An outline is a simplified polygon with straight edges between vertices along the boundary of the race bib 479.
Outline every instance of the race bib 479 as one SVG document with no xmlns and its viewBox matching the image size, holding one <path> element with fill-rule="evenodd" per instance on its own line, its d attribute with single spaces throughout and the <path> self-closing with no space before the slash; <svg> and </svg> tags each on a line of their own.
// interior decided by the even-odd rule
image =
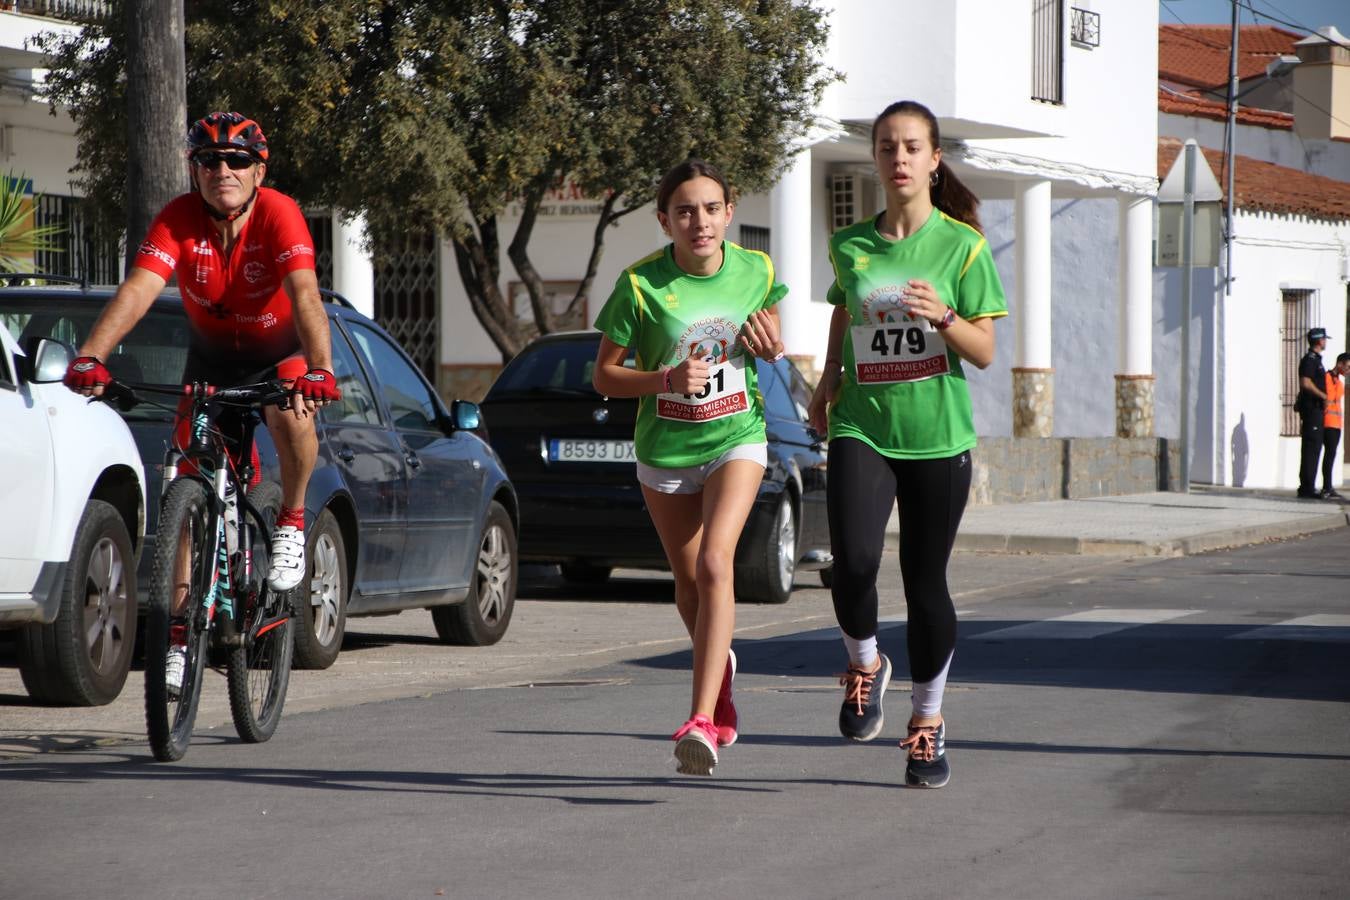
<svg viewBox="0 0 1350 900">
<path fill-rule="evenodd" d="M 950 371 L 945 339 L 926 319 L 854 326 L 850 329 L 854 355 L 856 381 L 861 384 L 874 384 L 918 381 L 946 374 Z"/>
</svg>

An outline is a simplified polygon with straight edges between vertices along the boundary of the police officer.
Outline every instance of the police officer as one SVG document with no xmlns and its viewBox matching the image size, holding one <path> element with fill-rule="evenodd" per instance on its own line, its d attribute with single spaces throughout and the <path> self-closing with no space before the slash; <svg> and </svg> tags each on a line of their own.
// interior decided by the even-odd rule
<svg viewBox="0 0 1350 900">
<path fill-rule="evenodd" d="M 1325 371 L 1320 353 L 1325 349 L 1328 337 L 1324 328 L 1316 327 L 1307 332 L 1308 350 L 1299 363 L 1300 390 L 1295 407 L 1301 417 L 1301 461 L 1297 497 L 1305 499 L 1322 499 L 1316 488 L 1318 464 L 1323 445 L 1324 412 L 1327 399 Z"/>
</svg>

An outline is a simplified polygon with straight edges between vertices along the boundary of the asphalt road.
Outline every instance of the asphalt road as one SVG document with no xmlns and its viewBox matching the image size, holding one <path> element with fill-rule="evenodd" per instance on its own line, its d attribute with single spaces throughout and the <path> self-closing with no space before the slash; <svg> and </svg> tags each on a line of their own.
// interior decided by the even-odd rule
<svg viewBox="0 0 1350 900">
<path fill-rule="evenodd" d="M 737 639 L 742 736 L 709 779 L 676 776 L 668 736 L 687 713 L 689 661 L 664 578 L 631 572 L 590 597 L 551 583 L 530 583 L 506 642 L 480 651 L 437 646 L 426 614 L 358 621 L 337 668 L 301 676 L 276 738 L 261 746 L 240 745 L 228 724 L 202 731 L 182 764 L 153 764 L 130 719 L 125 734 L 77 751 L 42 750 L 102 732 L 70 723 L 89 710 L 34 711 L 13 693 L 0 693 L 0 732 L 20 748 L 0 765 L 0 897 L 672 897 L 1344 897 L 1350 869 L 1350 595 L 1346 531 L 1299 540 L 1186 558 L 1147 561 L 957 554 L 951 570 L 962 626 L 946 704 L 953 783 L 934 793 L 903 789 L 903 757 L 896 747 L 907 713 L 903 602 L 893 561 L 884 569 L 882 645 L 897 661 L 884 736 L 870 745 L 847 745 L 836 732 L 842 662 L 826 591 L 802 585 L 786 607 L 742 606 Z M 45 732 L 10 727 L 56 712 Z"/>
</svg>

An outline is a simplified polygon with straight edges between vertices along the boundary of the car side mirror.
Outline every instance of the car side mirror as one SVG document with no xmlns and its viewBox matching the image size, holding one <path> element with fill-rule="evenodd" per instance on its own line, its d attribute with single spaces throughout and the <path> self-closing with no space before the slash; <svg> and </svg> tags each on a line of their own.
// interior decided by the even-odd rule
<svg viewBox="0 0 1350 900">
<path fill-rule="evenodd" d="M 456 400 L 451 403 L 451 413 L 450 417 L 452 425 L 455 430 L 470 431 L 476 431 L 481 425 L 481 412 L 478 404 L 468 401 Z"/>
<path fill-rule="evenodd" d="M 54 383 L 62 381 L 74 357 L 74 351 L 70 346 L 62 342 L 47 338 L 42 338 L 31 348 L 30 355 L 33 374 L 32 381 L 36 383 Z"/>
</svg>

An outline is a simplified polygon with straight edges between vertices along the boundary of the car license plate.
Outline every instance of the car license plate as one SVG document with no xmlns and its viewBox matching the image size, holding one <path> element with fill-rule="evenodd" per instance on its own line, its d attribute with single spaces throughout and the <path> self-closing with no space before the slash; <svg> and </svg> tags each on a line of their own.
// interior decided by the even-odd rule
<svg viewBox="0 0 1350 900">
<path fill-rule="evenodd" d="M 632 463 L 636 461 L 633 442 L 628 440 L 581 439 L 549 439 L 548 454 L 550 462 L 593 462 Z"/>
</svg>

